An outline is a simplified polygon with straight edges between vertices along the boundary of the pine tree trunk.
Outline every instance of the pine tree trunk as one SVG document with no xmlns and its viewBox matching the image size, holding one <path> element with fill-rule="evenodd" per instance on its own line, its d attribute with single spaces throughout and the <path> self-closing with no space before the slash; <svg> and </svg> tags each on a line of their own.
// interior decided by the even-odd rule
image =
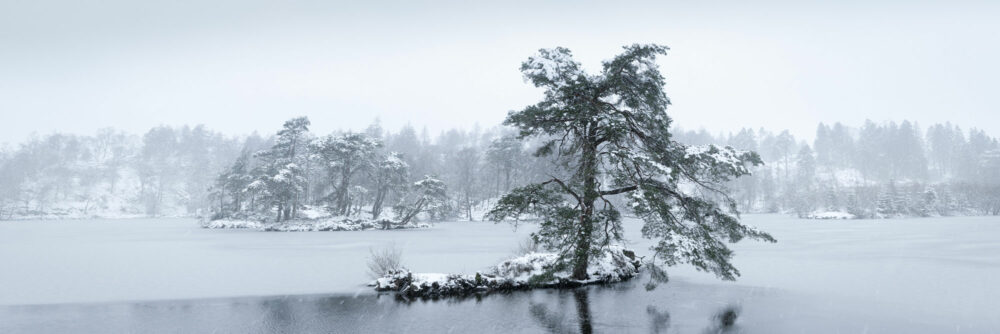
<svg viewBox="0 0 1000 334">
<path fill-rule="evenodd" d="M 341 176 L 340 184 L 338 188 L 338 192 L 336 200 L 337 212 L 343 215 L 347 215 L 349 212 L 349 200 L 348 196 L 350 175 L 350 171 L 346 168 L 345 168 Z"/>
<path fill-rule="evenodd" d="M 240 212 L 242 209 L 242 199 L 238 192 L 237 192 L 233 194 L 233 204 L 234 212 Z"/>
<path fill-rule="evenodd" d="M 588 137 L 588 144 L 584 149 L 581 159 L 581 165 L 580 170 L 584 180 L 584 187 L 582 197 L 583 202 L 582 204 L 576 243 L 577 244 L 574 256 L 572 279 L 583 280 L 588 278 L 587 272 L 591 247 L 593 227 L 592 220 L 594 203 L 598 197 L 596 180 L 597 148 Z"/>
<path fill-rule="evenodd" d="M 467 214 L 468 221 L 474 221 L 472 215 L 471 207 L 471 203 L 470 199 L 469 192 L 470 191 L 466 190 L 465 195 L 465 203 Z"/>
<path fill-rule="evenodd" d="M 381 214 L 382 208 L 382 204 L 387 191 L 383 188 L 381 186 L 376 195 L 374 202 L 372 206 L 372 219 L 377 220 Z"/>
<path fill-rule="evenodd" d="M 500 173 L 499 168 L 495 179 L 496 180 L 495 185 L 495 197 L 499 197 L 500 195 Z"/>
<path fill-rule="evenodd" d="M 507 168 L 505 168 L 505 192 L 510 192 L 510 188 L 511 166 L 507 166 Z"/>
<path fill-rule="evenodd" d="M 423 207 L 425 203 L 425 199 L 420 199 L 415 203 L 414 208 L 403 217 L 399 223 L 402 225 L 408 224 L 407 223 L 423 210 Z"/>
</svg>

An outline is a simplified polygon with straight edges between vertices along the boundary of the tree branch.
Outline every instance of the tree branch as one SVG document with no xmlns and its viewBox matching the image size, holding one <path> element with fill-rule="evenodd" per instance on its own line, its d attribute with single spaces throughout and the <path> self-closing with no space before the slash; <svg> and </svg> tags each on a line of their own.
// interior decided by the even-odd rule
<svg viewBox="0 0 1000 334">
<path fill-rule="evenodd" d="M 605 195 L 613 195 L 636 190 L 639 187 L 636 185 L 631 185 L 633 186 L 629 186 L 616 189 L 601 191 L 600 190 L 600 195 L 604 196 Z"/>
<path fill-rule="evenodd" d="M 557 178 L 553 177 L 551 180 L 543 182 L 543 185 L 555 182 L 565 191 L 574 197 L 578 202 L 582 204 L 583 202 L 582 198 L 567 186 L 564 182 Z"/>
</svg>

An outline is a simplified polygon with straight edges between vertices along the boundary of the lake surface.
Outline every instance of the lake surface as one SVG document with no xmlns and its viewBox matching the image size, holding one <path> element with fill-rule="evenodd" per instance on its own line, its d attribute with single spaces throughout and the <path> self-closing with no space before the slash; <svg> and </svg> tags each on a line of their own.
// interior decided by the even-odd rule
<svg viewBox="0 0 1000 334">
<path fill-rule="evenodd" d="M 892 220 L 816 221 L 773 215 L 746 215 L 744 220 L 771 233 L 780 241 L 776 244 L 746 242 L 736 245 L 735 263 L 744 275 L 736 282 L 723 282 L 687 267 L 671 268 L 671 282 L 647 293 L 642 287 L 645 277 L 629 283 L 565 291 L 544 290 L 491 295 L 480 298 L 404 301 L 389 295 L 377 296 L 362 284 L 367 281 L 364 263 L 370 248 L 393 244 L 404 251 L 404 263 L 413 270 L 425 272 L 474 272 L 508 257 L 534 226 L 524 224 L 515 231 L 507 224 L 454 222 L 438 224 L 428 230 L 289 233 L 199 229 L 193 220 L 178 219 L 0 222 L 0 332 L 154 332 L 177 333 L 208 332 L 332 332 L 489 333 L 532 332 L 719 333 L 714 316 L 728 309 L 739 309 L 739 317 L 729 333 L 1000 333 L 1000 287 L 1000 219 L 991 216 Z M 639 221 L 626 223 L 627 235 L 640 254 L 651 243 L 638 237 Z"/>
</svg>

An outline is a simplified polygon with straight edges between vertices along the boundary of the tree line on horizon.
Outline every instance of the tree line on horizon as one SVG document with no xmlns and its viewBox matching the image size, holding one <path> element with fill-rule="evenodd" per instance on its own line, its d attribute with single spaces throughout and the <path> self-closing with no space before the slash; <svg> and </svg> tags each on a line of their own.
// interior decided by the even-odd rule
<svg viewBox="0 0 1000 334">
<path fill-rule="evenodd" d="M 726 135 L 712 135 L 705 131 L 676 131 L 679 141 L 695 144 L 715 143 L 759 152 L 766 164 L 755 168 L 753 175 L 742 178 L 730 185 L 743 212 L 793 212 L 805 217 L 816 211 L 840 211 L 864 218 L 964 215 L 1000 215 L 1000 146 L 997 139 L 978 129 L 964 130 L 950 123 L 934 124 L 923 130 L 915 123 L 909 121 L 877 123 L 868 120 L 860 128 L 849 127 L 839 123 L 818 125 L 812 143 L 797 139 L 787 131 L 776 133 L 763 129 L 745 129 Z"/>
<path fill-rule="evenodd" d="M 445 130 L 433 137 L 426 129 L 419 131 L 409 124 L 393 133 L 376 122 L 362 131 L 317 135 L 303 131 L 301 147 L 311 154 L 288 158 L 260 153 L 282 146 L 282 135 L 227 136 L 200 126 L 156 127 L 139 136 L 108 128 L 90 136 L 59 134 L 33 137 L 16 146 L 0 147 L 0 219 L 26 217 L 147 216 L 184 216 L 263 209 L 258 201 L 274 201 L 280 194 L 263 193 L 265 184 L 245 175 L 223 182 L 222 178 L 249 172 L 269 161 L 293 159 L 303 180 L 299 202 L 330 207 L 335 212 L 376 217 L 414 194 L 412 185 L 428 176 L 440 181 L 446 192 L 434 205 L 434 219 L 477 219 L 492 201 L 513 188 L 545 178 L 550 162 L 530 156 L 541 143 L 515 140 L 513 130 L 502 127 Z M 812 143 L 796 138 L 787 131 L 774 132 L 764 129 L 745 129 L 727 134 L 677 129 L 672 133 L 677 141 L 691 145 L 714 144 L 758 152 L 766 164 L 753 168 L 753 173 L 728 184 L 742 212 L 790 212 L 805 215 L 815 211 L 844 211 L 863 217 L 958 215 L 1000 215 L 1000 146 L 997 139 L 978 129 L 964 130 L 953 124 L 934 124 L 924 129 L 910 121 L 877 123 L 869 121 L 859 127 L 819 124 Z M 357 148 L 368 160 L 357 166 L 330 166 L 348 148 Z"/>
</svg>

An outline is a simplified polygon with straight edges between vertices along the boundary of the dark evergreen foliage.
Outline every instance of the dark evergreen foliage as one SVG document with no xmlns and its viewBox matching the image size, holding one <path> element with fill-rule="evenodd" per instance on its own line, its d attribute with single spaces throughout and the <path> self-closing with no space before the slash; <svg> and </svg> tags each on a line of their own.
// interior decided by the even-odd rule
<svg viewBox="0 0 1000 334">
<path fill-rule="evenodd" d="M 725 191 L 724 183 L 750 172 L 747 167 L 762 164 L 758 154 L 713 146 L 690 147 L 672 140 L 666 110 L 670 102 L 663 90 L 664 80 L 655 62 L 656 56 L 666 54 L 667 48 L 659 45 L 632 45 L 624 48 L 624 52 L 603 63 L 603 70 L 597 75 L 586 74 L 565 48 L 544 49 L 521 65 L 521 70 L 528 81 L 545 90 L 545 97 L 538 103 L 508 114 L 504 124 L 518 129 L 520 138 L 539 137 L 545 140 L 535 154 L 540 157 L 552 156 L 557 167 L 545 180 L 517 188 L 501 198 L 487 216 L 491 220 L 515 219 L 526 213 L 541 218 L 541 226 L 534 239 L 547 247 L 559 251 L 564 261 L 573 268 L 573 279 L 586 279 L 590 257 L 597 254 L 602 247 L 622 240 L 621 211 L 610 198 L 624 195 L 634 214 L 644 219 L 643 236 L 660 240 L 654 248 L 654 261 L 668 265 L 688 263 L 730 281 L 740 274 L 730 263 L 732 252 L 725 244 L 747 238 L 774 241 L 769 235 L 739 223 L 736 204 Z M 692 186 L 699 191 L 682 191 L 682 185 Z"/>
</svg>

